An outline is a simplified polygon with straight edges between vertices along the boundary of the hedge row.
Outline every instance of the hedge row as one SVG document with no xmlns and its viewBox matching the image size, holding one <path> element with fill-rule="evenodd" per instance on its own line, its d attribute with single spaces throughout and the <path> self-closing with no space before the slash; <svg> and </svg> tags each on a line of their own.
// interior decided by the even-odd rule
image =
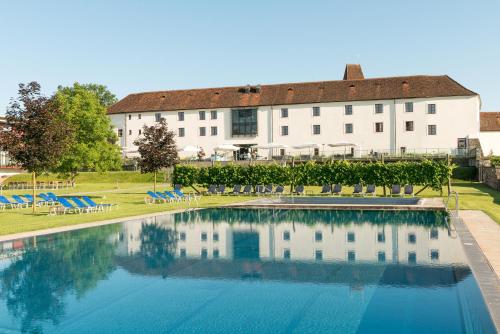
<svg viewBox="0 0 500 334">
<path fill-rule="evenodd" d="M 199 168 L 191 165 L 177 165 L 174 170 L 173 177 L 173 183 L 187 186 L 199 184 L 206 186 L 212 184 L 223 184 L 229 186 L 236 184 L 268 184 L 297 185 L 301 184 L 308 185 L 334 184 L 353 185 L 358 183 L 367 184 L 374 184 L 378 186 L 389 186 L 393 184 L 409 184 L 425 186 L 438 190 L 447 182 L 452 172 L 452 168 L 444 161 L 433 161 L 425 160 L 420 162 L 369 163 L 342 161 L 335 161 L 330 163 L 318 164 L 311 162 L 294 166 L 268 165 L 241 166 L 237 165 L 216 166 Z"/>
</svg>

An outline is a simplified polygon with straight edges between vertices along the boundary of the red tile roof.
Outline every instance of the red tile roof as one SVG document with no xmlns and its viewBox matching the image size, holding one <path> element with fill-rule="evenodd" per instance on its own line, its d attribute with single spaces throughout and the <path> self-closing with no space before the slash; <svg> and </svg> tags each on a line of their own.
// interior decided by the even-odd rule
<svg viewBox="0 0 500 334">
<path fill-rule="evenodd" d="M 500 112 L 481 112 L 480 115 L 480 131 L 500 131 Z"/>
<path fill-rule="evenodd" d="M 249 107 L 336 102 L 417 98 L 460 96 L 473 96 L 477 94 L 459 84 L 448 76 L 413 76 L 347 80 L 295 83 L 266 85 L 197 89 L 162 91 L 131 94 L 119 101 L 108 109 L 109 114 L 136 112 L 208 109 L 243 107 Z M 358 77 L 362 74 L 360 66 L 359 73 L 346 73 L 347 77 L 351 75 Z"/>
</svg>

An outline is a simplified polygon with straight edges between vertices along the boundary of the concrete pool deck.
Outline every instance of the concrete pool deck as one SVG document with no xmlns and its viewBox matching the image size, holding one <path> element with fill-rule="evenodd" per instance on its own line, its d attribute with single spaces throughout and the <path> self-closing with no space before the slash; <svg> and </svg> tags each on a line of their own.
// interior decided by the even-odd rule
<svg viewBox="0 0 500 334">
<path fill-rule="evenodd" d="M 224 207 L 239 208 L 265 208 L 298 209 L 320 209 L 343 210 L 435 210 L 444 211 L 446 208 L 441 198 L 409 198 L 353 197 L 319 197 L 298 196 L 294 197 L 283 197 L 279 198 L 265 197 L 240 203 L 233 203 L 225 205 Z"/>
</svg>

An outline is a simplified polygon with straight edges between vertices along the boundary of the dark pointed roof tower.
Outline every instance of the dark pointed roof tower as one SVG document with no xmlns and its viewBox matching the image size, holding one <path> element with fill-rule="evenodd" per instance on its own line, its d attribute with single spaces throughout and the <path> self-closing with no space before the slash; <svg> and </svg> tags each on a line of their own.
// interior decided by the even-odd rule
<svg viewBox="0 0 500 334">
<path fill-rule="evenodd" d="M 347 64 L 345 68 L 345 70 L 343 80 L 363 80 L 364 78 L 363 72 L 360 64 Z"/>
</svg>

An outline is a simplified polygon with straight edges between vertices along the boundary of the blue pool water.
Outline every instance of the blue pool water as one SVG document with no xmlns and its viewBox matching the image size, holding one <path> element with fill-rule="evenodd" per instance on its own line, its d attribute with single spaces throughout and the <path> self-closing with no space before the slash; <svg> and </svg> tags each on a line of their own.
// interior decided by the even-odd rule
<svg viewBox="0 0 500 334">
<path fill-rule="evenodd" d="M 442 213 L 428 212 L 209 209 L 170 215 L 76 231 L 0 243 L 0 333 L 368 333 L 496 333 L 477 284 L 467 264 L 458 237 L 448 230 Z"/>
</svg>

